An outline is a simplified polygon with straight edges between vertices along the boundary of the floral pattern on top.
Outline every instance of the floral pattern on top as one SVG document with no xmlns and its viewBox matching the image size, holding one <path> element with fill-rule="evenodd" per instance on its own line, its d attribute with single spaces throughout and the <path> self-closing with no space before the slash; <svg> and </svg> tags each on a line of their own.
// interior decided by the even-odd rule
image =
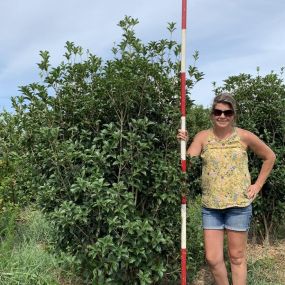
<svg viewBox="0 0 285 285">
<path fill-rule="evenodd" d="M 251 183 L 251 179 L 248 167 L 248 157 L 246 147 L 241 142 L 241 140 L 235 128 L 231 136 L 221 140 L 215 137 L 215 136 L 211 128 L 206 144 L 201 153 L 202 163 L 202 175 L 201 179 L 202 193 L 202 202 L 203 206 L 209 208 L 222 209 L 232 207 L 244 207 L 248 205 L 253 201 L 247 197 L 247 191 Z"/>
</svg>

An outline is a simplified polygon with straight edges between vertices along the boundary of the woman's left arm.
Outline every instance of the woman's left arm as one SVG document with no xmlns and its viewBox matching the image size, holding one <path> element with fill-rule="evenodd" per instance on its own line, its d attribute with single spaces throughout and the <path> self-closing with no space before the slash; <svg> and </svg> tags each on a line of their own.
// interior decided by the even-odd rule
<svg viewBox="0 0 285 285">
<path fill-rule="evenodd" d="M 251 150 L 258 156 L 263 160 L 263 163 L 258 176 L 254 184 L 251 185 L 248 190 L 248 197 L 251 199 L 255 198 L 258 193 L 261 189 L 270 173 L 274 165 L 276 157 L 275 153 L 273 152 L 269 146 L 268 146 L 260 139 L 254 134 L 248 131 L 242 130 L 242 134 L 243 132 L 242 139 Z"/>
</svg>

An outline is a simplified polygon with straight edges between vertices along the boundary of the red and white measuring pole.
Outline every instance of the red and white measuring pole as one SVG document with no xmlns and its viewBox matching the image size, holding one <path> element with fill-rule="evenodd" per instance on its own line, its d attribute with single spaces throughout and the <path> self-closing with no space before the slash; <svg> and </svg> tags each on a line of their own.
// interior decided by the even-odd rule
<svg viewBox="0 0 285 285">
<path fill-rule="evenodd" d="M 187 0 L 182 0 L 182 30 L 181 53 L 181 72 L 180 74 L 181 84 L 181 130 L 186 132 L 186 28 L 187 6 Z M 186 207 L 187 201 L 186 192 L 182 188 L 181 205 L 181 285 L 186 285 L 187 270 L 186 267 L 187 263 L 186 261 L 187 257 L 186 242 Z M 186 177 L 186 141 L 181 139 L 181 169 L 184 177 Z M 186 184 L 184 180 L 183 184 Z M 187 185 L 183 185 L 184 188 Z"/>
</svg>

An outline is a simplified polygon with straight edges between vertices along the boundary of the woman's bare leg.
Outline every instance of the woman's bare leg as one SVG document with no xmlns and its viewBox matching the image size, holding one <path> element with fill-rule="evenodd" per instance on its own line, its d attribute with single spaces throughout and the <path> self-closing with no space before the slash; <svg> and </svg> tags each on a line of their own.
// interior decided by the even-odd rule
<svg viewBox="0 0 285 285">
<path fill-rule="evenodd" d="M 205 253 L 207 262 L 210 268 L 214 278 L 217 285 L 229 285 L 229 281 L 228 280 L 226 267 L 224 261 L 223 247 L 224 245 L 224 230 L 210 230 L 204 229 L 204 235 Z"/>
<path fill-rule="evenodd" d="M 247 267 L 246 252 L 247 236 L 247 232 L 245 231 L 241 232 L 237 231 L 227 230 L 228 244 L 228 249 L 231 266 L 232 276 L 233 285 L 246 285 L 247 275 Z"/>
</svg>

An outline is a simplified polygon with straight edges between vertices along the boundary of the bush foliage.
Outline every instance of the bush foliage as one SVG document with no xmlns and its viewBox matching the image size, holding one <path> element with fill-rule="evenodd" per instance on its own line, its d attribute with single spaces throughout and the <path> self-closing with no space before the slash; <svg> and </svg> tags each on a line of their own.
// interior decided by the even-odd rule
<svg viewBox="0 0 285 285">
<path fill-rule="evenodd" d="M 57 67 L 50 67 L 48 51 L 42 51 L 39 65 L 41 81 L 20 87 L 23 95 L 13 98 L 14 115 L 3 114 L 1 137 L 7 149 L 7 160 L 14 173 L 6 184 L 2 183 L 3 199 L 23 204 L 32 202 L 47 213 L 57 233 L 57 245 L 75 256 L 80 262 L 83 275 L 87 283 L 100 284 L 153 284 L 164 278 L 171 280 L 176 278 L 179 271 L 180 223 L 180 174 L 176 134 L 180 119 L 179 104 L 180 99 L 179 60 L 180 47 L 174 40 L 163 40 L 143 44 L 135 35 L 134 30 L 137 20 L 127 17 L 118 24 L 123 30 L 123 40 L 113 48 L 114 59 L 105 61 L 70 42 L 66 43 L 65 60 Z M 195 67 L 189 67 L 193 80 L 187 80 L 188 91 L 202 76 Z M 189 255 L 189 262 L 198 264 L 194 256 Z M 170 34 L 175 30 L 174 24 L 169 24 Z"/>
</svg>

